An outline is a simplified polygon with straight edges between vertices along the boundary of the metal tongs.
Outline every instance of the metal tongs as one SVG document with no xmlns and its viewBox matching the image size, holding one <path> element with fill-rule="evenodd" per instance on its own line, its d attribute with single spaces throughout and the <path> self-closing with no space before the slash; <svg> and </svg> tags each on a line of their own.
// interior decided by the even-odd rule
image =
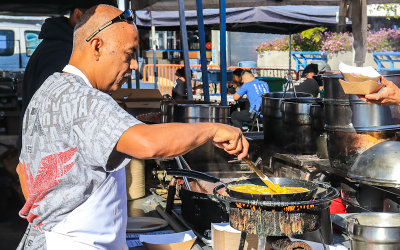
<svg viewBox="0 0 400 250">
<path fill-rule="evenodd" d="M 270 179 L 259 170 L 249 158 L 245 157 L 244 159 L 243 157 L 243 161 L 251 167 L 251 168 L 259 177 L 268 187 L 269 188 L 276 193 L 278 193 L 280 190 L 280 188 L 275 185 Z"/>
<path fill-rule="evenodd" d="M 178 168 L 183 170 L 184 169 L 182 163 L 183 162 L 187 170 L 191 170 L 190 166 L 188 164 L 184 158 L 182 157 L 184 156 L 177 156 L 176 158 L 175 156 L 176 163 L 177 161 Z M 191 191 L 190 185 L 188 179 L 187 181 L 187 177 L 183 177 L 183 179 L 187 189 L 190 191 Z"/>
</svg>

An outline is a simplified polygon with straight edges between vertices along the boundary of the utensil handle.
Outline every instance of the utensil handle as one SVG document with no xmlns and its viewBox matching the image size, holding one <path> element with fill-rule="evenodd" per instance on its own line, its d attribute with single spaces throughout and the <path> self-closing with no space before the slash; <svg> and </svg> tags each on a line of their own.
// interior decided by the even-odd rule
<svg viewBox="0 0 400 250">
<path fill-rule="evenodd" d="M 170 175 L 182 177 L 187 177 L 201 180 L 206 181 L 213 183 L 217 183 L 220 182 L 224 184 L 219 178 L 218 178 L 202 172 L 191 170 L 179 169 L 166 169 L 167 176 L 168 175 Z"/>
<path fill-rule="evenodd" d="M 277 193 L 279 190 L 279 188 L 272 183 L 272 181 L 257 168 L 247 157 L 243 158 L 243 162 L 244 160 L 259 177 L 270 189 Z"/>
<path fill-rule="evenodd" d="M 346 228 L 348 233 L 353 234 L 354 232 L 354 227 L 356 224 L 360 224 L 358 220 L 358 219 L 353 217 L 353 218 L 348 219 L 347 226 Z"/>
</svg>

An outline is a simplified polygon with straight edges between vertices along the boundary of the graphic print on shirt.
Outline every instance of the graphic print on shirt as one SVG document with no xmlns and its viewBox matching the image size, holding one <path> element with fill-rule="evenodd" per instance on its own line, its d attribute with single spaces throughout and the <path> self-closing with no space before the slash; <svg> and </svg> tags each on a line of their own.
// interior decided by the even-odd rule
<svg viewBox="0 0 400 250">
<path fill-rule="evenodd" d="M 67 150 L 67 151 L 54 154 L 43 157 L 41 160 L 35 177 L 33 177 L 29 164 L 24 162 L 22 163 L 24 167 L 25 172 L 25 176 L 29 194 L 28 198 L 23 208 L 21 209 L 20 214 L 24 216 L 31 223 L 38 217 L 32 210 L 40 206 L 38 203 L 46 198 L 46 194 L 53 188 L 55 187 L 63 181 L 62 177 L 73 167 L 75 163 L 72 159 L 77 151 L 77 147 Z M 42 224 L 37 225 L 40 227 Z"/>
</svg>

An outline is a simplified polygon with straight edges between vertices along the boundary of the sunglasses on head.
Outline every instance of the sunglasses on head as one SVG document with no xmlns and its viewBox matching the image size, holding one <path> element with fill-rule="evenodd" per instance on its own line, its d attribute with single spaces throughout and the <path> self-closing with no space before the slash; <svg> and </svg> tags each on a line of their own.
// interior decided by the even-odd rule
<svg viewBox="0 0 400 250">
<path fill-rule="evenodd" d="M 135 18 L 134 13 L 132 10 L 128 9 L 126 10 L 118 16 L 108 22 L 103 25 L 89 36 L 86 40 L 88 42 L 96 35 L 103 30 L 114 23 L 124 21 L 128 22 L 133 22 Z"/>
</svg>

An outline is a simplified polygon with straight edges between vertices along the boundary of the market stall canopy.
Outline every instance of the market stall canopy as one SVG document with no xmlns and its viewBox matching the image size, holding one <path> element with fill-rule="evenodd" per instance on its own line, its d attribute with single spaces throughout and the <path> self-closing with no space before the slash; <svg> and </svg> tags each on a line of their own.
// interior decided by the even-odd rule
<svg viewBox="0 0 400 250">
<path fill-rule="evenodd" d="M 70 11 L 73 6 L 93 6 L 96 0 L 0 0 L 0 14 L 5 15 L 10 15 L 19 16 L 23 15 L 32 16 L 41 16 L 52 15 L 65 14 Z M 117 0 L 109 0 L 115 5 L 117 4 Z"/>
<path fill-rule="evenodd" d="M 296 33 L 311 27 L 322 26 L 334 26 L 338 23 L 336 16 L 340 6 L 314 6 L 311 13 L 308 6 L 266 6 L 264 7 L 236 8 L 230 8 L 226 10 L 226 16 L 227 30 L 234 31 L 283 34 Z M 158 29 L 170 30 L 179 29 L 180 24 L 178 11 L 137 11 L 137 25 L 142 28 L 154 26 Z M 219 9 L 204 9 L 204 24 L 210 28 L 219 29 Z M 197 12 L 192 10 L 190 11 L 185 11 L 186 25 L 197 28 Z"/>
<path fill-rule="evenodd" d="M 248 7 L 267 6 L 273 6 L 296 5 L 312 5 L 339 6 L 341 0 L 230 0 L 226 2 L 226 8 Z M 132 3 L 132 7 L 137 10 L 162 11 L 169 11 L 178 9 L 178 0 L 133 0 Z M 215 9 L 219 8 L 219 0 L 203 0 L 203 9 Z M 368 0 L 367 3 L 370 4 L 395 3 L 400 2 L 399 0 Z M 185 1 L 185 10 L 196 10 L 196 1 Z"/>
</svg>

